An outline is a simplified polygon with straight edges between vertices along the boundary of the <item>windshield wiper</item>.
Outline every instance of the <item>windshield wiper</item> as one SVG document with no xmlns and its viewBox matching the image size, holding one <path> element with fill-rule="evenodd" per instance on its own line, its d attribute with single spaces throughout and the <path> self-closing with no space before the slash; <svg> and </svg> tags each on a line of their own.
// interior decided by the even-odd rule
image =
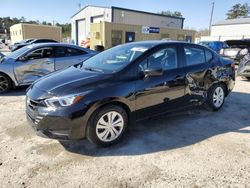
<svg viewBox="0 0 250 188">
<path fill-rule="evenodd" d="M 100 69 L 88 67 L 84 67 L 85 70 L 96 72 L 102 72 L 103 74 L 104 71 Z"/>
</svg>

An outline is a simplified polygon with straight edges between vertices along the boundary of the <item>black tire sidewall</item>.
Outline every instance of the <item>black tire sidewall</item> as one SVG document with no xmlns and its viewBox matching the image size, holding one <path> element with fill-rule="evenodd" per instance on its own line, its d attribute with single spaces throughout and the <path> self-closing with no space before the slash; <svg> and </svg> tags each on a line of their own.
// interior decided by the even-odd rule
<svg viewBox="0 0 250 188">
<path fill-rule="evenodd" d="M 223 105 L 225 100 L 225 89 L 224 85 L 223 85 L 219 83 L 218 84 L 214 84 L 209 90 L 208 95 L 208 104 L 210 108 L 214 111 L 218 111 L 221 107 L 222 108 Z M 213 99 L 214 91 L 219 87 L 221 87 L 223 89 L 224 95 L 223 101 L 220 107 L 216 107 L 214 104 Z"/>
<path fill-rule="evenodd" d="M 4 91 L 0 91 L 0 94 L 2 94 L 7 92 L 11 89 L 12 85 L 11 79 L 5 74 L 1 73 L 0 72 L 0 76 L 5 78 L 7 80 L 8 84 L 8 86 L 6 90 Z"/>
<path fill-rule="evenodd" d="M 88 122 L 86 134 L 86 136 L 88 140 L 96 145 L 104 147 L 108 146 L 113 145 L 119 142 L 122 138 L 127 129 L 128 125 L 128 116 L 126 112 L 122 107 L 113 105 L 107 105 L 109 106 L 105 106 L 95 111 L 91 116 Z M 96 129 L 97 123 L 102 116 L 106 113 L 110 112 L 111 111 L 115 111 L 119 113 L 123 118 L 124 122 L 124 126 L 122 131 L 120 135 L 114 140 L 110 142 L 104 142 L 100 140 L 96 134 Z"/>
</svg>

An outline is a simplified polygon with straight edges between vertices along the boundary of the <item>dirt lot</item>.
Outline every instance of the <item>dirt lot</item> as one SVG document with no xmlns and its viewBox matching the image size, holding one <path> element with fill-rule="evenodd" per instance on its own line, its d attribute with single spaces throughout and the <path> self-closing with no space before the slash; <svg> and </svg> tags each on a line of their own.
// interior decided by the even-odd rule
<svg viewBox="0 0 250 188">
<path fill-rule="evenodd" d="M 123 142 L 110 148 L 97 148 L 85 141 L 61 143 L 55 140 L 46 139 L 36 136 L 26 122 L 24 108 L 24 89 L 19 89 L 4 96 L 0 96 L 0 187 L 72 187 L 146 187 L 250 187 L 250 81 L 238 79 L 234 91 L 226 100 L 224 107 L 216 113 L 200 108 L 181 113 L 174 116 L 162 117 L 133 125 Z"/>
</svg>

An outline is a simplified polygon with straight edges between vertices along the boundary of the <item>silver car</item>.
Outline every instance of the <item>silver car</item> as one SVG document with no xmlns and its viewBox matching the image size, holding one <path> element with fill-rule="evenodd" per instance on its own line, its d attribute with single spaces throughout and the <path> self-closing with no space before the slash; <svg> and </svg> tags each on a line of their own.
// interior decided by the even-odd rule
<svg viewBox="0 0 250 188">
<path fill-rule="evenodd" d="M 57 43 L 44 43 L 42 44 L 37 44 L 26 46 L 4 57 L 0 58 L 0 93 L 6 92 L 13 87 L 19 86 L 28 85 L 32 83 L 43 76 L 55 71 L 66 68 L 73 65 L 80 63 L 90 57 L 91 57 L 97 53 L 91 50 L 79 47 L 74 45 Z"/>
</svg>

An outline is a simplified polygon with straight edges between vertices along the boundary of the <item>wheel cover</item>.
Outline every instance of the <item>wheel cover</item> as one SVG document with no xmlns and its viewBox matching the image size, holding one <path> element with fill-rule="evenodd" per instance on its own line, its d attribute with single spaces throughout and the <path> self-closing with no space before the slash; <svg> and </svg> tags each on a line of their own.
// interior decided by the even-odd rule
<svg viewBox="0 0 250 188">
<path fill-rule="evenodd" d="M 106 113 L 98 120 L 96 127 L 96 134 L 99 139 L 104 142 L 110 142 L 118 138 L 120 135 L 124 127 L 124 120 L 121 114 L 115 111 L 111 111 Z"/>
<path fill-rule="evenodd" d="M 223 105 L 224 97 L 224 92 L 223 88 L 219 87 L 218 87 L 214 90 L 213 97 L 213 102 L 214 106 L 218 108 L 221 107 L 222 103 Z"/>
<path fill-rule="evenodd" d="M 5 76 L 0 76 L 0 93 L 6 91 L 9 85 L 8 82 L 7 78 L 3 77 Z"/>
</svg>

